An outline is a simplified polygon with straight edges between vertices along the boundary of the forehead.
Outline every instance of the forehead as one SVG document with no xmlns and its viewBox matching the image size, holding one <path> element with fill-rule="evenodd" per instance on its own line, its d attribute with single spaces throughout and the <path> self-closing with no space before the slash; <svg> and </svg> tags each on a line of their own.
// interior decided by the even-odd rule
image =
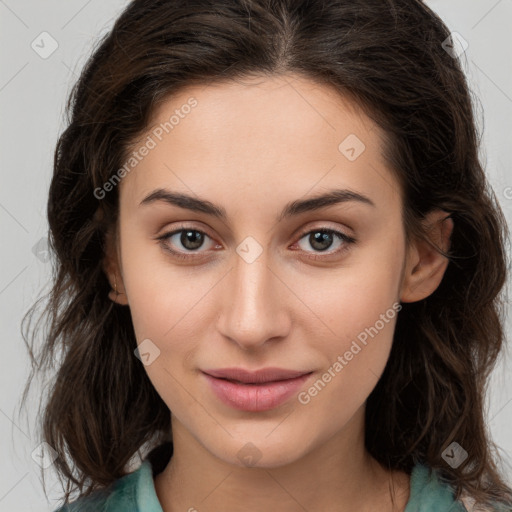
<svg viewBox="0 0 512 512">
<path fill-rule="evenodd" d="M 205 85 L 190 86 L 169 97 L 155 108 L 147 129 L 131 149 L 136 150 L 150 138 L 154 146 L 138 164 L 136 170 L 122 180 L 121 185 L 130 189 L 128 194 L 135 200 L 140 199 L 151 189 L 164 186 L 189 190 L 203 196 L 209 191 L 229 188 L 246 195 L 250 193 L 264 195 L 280 190 L 297 198 L 315 187 L 339 187 L 344 185 L 365 190 L 367 194 L 383 195 L 383 184 L 391 195 L 397 193 L 397 187 L 382 157 L 382 131 L 357 105 L 332 87 L 295 75 L 283 75 L 270 77 L 253 77 Z"/>
<path fill-rule="evenodd" d="M 184 129 L 178 130 L 179 125 L 185 118 L 191 117 L 187 123 L 194 131 L 199 140 L 216 136 L 221 137 L 229 133 L 236 135 L 238 140 L 248 135 L 279 135 L 279 141 L 296 141 L 310 136 L 316 131 L 342 132 L 346 129 L 354 130 L 363 138 L 371 131 L 379 135 L 379 129 L 364 113 L 357 103 L 331 86 L 319 83 L 295 74 L 267 77 L 258 76 L 219 82 L 207 85 L 194 85 L 181 90 L 155 108 L 148 130 L 168 121 L 173 112 L 179 113 L 180 109 L 189 110 L 186 106 L 193 97 L 198 106 L 191 109 L 195 116 L 182 115 L 172 130 L 176 134 Z M 248 146 L 251 139 L 246 139 Z"/>
</svg>

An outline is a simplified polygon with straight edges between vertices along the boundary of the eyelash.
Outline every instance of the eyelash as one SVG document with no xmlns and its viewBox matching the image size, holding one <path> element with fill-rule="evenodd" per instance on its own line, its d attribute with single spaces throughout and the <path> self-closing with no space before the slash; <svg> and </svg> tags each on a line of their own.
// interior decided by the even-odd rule
<svg viewBox="0 0 512 512">
<path fill-rule="evenodd" d="M 336 255 L 340 255 L 349 249 L 349 246 L 356 243 L 356 239 L 340 231 L 325 227 L 320 227 L 301 232 L 296 243 L 309 234 L 318 232 L 334 234 L 337 237 L 344 243 L 341 248 L 329 253 L 317 252 L 311 255 L 306 253 L 306 258 L 314 260 L 324 259 Z M 168 232 L 156 238 L 164 250 L 172 254 L 172 256 L 182 260 L 189 260 L 197 257 L 196 253 L 185 253 L 171 249 L 165 241 L 176 234 L 187 230 L 196 232 L 211 238 L 207 233 L 199 229 L 184 225 L 183 225 L 178 228 L 170 232 Z"/>
</svg>

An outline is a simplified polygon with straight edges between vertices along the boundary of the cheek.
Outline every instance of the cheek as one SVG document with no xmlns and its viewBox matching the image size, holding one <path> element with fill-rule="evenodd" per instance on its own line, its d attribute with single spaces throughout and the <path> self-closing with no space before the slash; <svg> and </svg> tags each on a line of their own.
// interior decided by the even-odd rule
<svg viewBox="0 0 512 512">
<path fill-rule="evenodd" d="M 306 401 L 313 395 L 321 392 L 325 399 L 357 407 L 365 400 L 377 382 L 389 358 L 397 316 L 401 309 L 398 292 L 403 256 L 400 236 L 393 239 L 383 240 L 372 247 L 372 251 L 360 251 L 357 258 L 352 258 L 345 268 L 339 269 L 321 282 L 317 280 L 318 292 L 306 294 L 308 307 L 318 315 L 308 315 L 308 334 L 318 340 L 315 344 L 325 361 L 325 376 L 306 397 Z M 303 280 L 303 294 L 311 282 Z"/>
<path fill-rule="evenodd" d="M 190 371 L 194 364 L 201 340 L 211 327 L 212 322 L 206 313 L 214 311 L 214 293 L 207 293 L 217 285 L 220 278 L 217 274 L 205 271 L 201 273 L 196 269 L 171 265 L 160 248 L 126 236 L 123 248 L 123 266 L 124 282 L 136 338 L 139 344 L 149 339 L 156 347 L 152 349 L 159 355 L 145 369 L 155 388 L 170 408 L 174 407 L 181 408 L 183 403 L 188 403 L 190 396 L 182 392 L 183 373 Z"/>
<path fill-rule="evenodd" d="M 204 293 L 208 278 L 208 273 L 201 276 L 192 270 L 187 271 L 185 267 L 175 266 L 167 259 L 165 254 L 156 241 L 146 239 L 139 233 L 126 229 L 122 246 L 123 279 L 135 330 L 138 340 L 152 337 L 161 340 L 171 336 L 175 329 L 181 329 L 189 323 L 193 315 L 194 306 Z"/>
<path fill-rule="evenodd" d="M 205 293 L 204 282 L 207 275 L 202 278 L 177 270 L 165 262 L 155 249 L 140 243 L 127 243 L 124 248 L 123 261 L 124 281 L 136 338 L 140 349 L 145 342 L 153 355 L 150 364 L 144 364 L 144 368 L 155 389 L 171 410 L 182 411 L 194 405 L 190 395 L 183 391 L 183 373 L 188 370 L 187 363 L 194 360 L 200 337 L 198 333 L 205 330 L 200 323 L 200 312 L 206 302 L 200 300 Z"/>
<path fill-rule="evenodd" d="M 334 434 L 341 425 L 345 425 L 365 402 L 377 383 L 387 363 L 392 344 L 394 330 L 401 305 L 395 303 L 395 307 L 391 307 L 382 311 L 383 316 L 370 314 L 366 321 L 361 314 L 360 318 L 350 318 L 345 322 L 339 320 L 338 327 L 342 335 L 336 338 L 332 338 L 323 345 L 322 350 L 327 355 L 327 362 L 315 381 L 301 391 L 297 399 L 304 412 L 316 423 L 324 425 L 329 424 L 328 433 Z M 359 325 L 365 326 L 359 329 Z"/>
<path fill-rule="evenodd" d="M 354 251 L 343 265 L 328 272 L 317 270 L 315 274 L 289 275 L 288 280 L 293 283 L 294 290 L 310 311 L 304 316 L 312 336 L 316 325 L 318 337 L 322 333 L 333 341 L 327 345 L 339 350 L 366 329 L 379 322 L 378 326 L 385 336 L 391 338 L 392 334 L 389 324 L 382 325 L 381 316 L 389 313 L 389 318 L 394 318 L 396 305 L 399 301 L 399 286 L 403 261 L 403 256 L 399 239 L 375 243 L 369 248 Z"/>
</svg>

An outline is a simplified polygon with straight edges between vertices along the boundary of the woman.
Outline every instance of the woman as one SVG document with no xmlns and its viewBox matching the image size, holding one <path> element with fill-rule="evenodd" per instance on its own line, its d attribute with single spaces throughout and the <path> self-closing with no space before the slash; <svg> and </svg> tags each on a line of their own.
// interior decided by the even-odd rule
<svg viewBox="0 0 512 512">
<path fill-rule="evenodd" d="M 47 311 L 52 325 L 39 357 L 43 369 L 63 350 L 55 381 L 42 415 L 44 440 L 58 453 L 54 465 L 67 485 L 63 510 L 211 511 L 216 510 L 459 511 L 478 503 L 490 510 L 510 510 L 512 497 L 494 459 L 483 412 L 485 382 L 503 346 L 503 326 L 499 315 L 500 293 L 506 278 L 505 223 L 478 160 L 477 136 L 467 84 L 444 23 L 419 0 L 359 1 L 135 1 L 129 4 L 89 60 L 70 98 L 70 123 L 58 142 L 48 205 L 51 242 L 58 268 Z"/>
</svg>

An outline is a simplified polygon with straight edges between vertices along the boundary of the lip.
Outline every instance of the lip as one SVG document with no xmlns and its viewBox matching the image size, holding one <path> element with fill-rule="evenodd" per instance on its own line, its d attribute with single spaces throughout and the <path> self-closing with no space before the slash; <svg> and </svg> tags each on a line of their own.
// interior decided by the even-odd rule
<svg viewBox="0 0 512 512">
<path fill-rule="evenodd" d="M 249 371 L 242 368 L 232 367 L 234 368 L 223 368 L 219 369 L 203 370 L 203 372 L 213 377 L 239 381 L 248 384 L 259 384 L 269 382 L 280 381 L 295 378 L 311 372 L 309 371 L 303 371 L 291 370 L 274 367 L 269 367 L 254 371 Z"/>
<path fill-rule="evenodd" d="M 239 368 L 224 368 L 226 369 L 206 370 L 202 371 L 214 394 L 225 404 L 236 409 L 253 412 L 266 411 L 277 407 L 285 402 L 296 393 L 313 372 L 296 371 L 277 368 L 266 368 L 252 372 Z"/>
</svg>

